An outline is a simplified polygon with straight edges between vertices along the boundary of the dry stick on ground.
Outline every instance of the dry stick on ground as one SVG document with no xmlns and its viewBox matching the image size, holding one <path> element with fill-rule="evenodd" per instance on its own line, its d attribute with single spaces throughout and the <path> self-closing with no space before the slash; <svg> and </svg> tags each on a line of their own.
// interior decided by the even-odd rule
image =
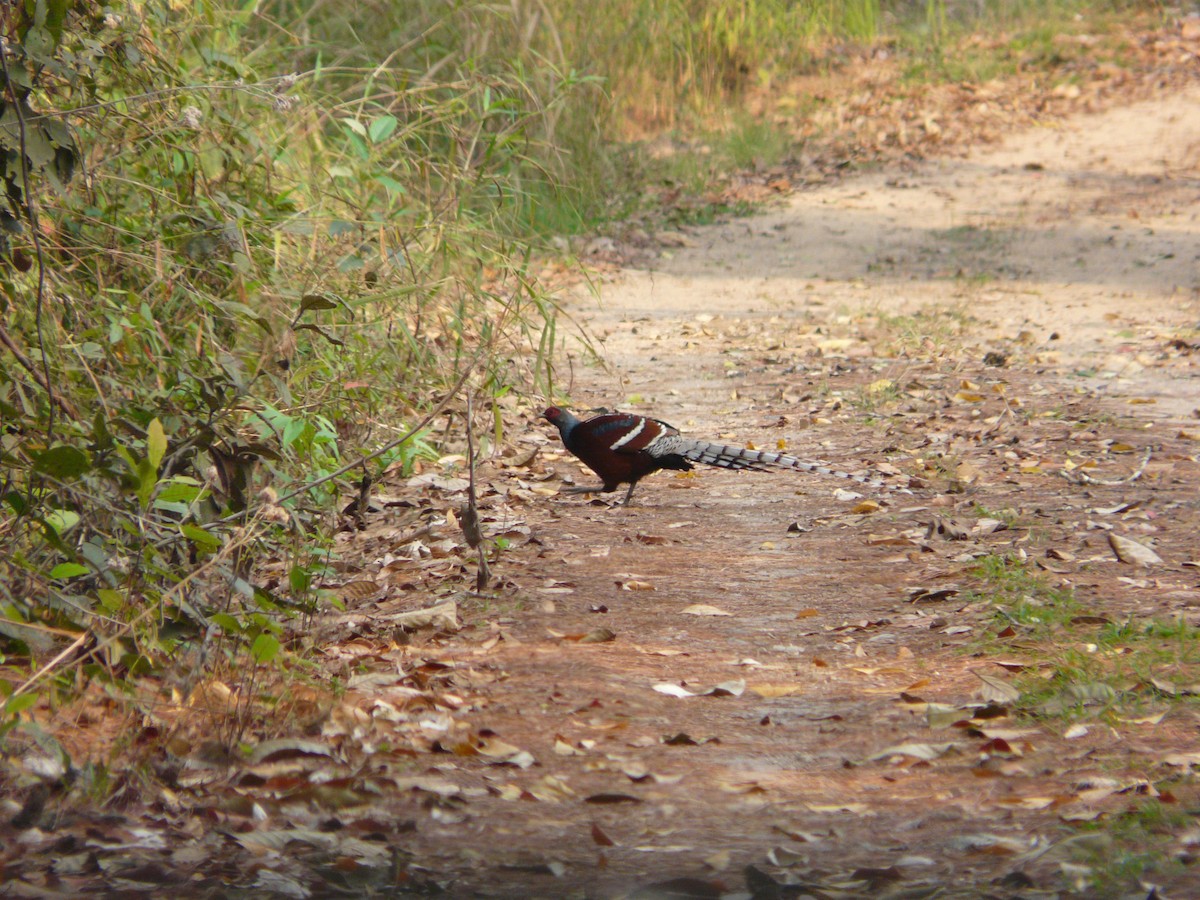
<svg viewBox="0 0 1200 900">
<path fill-rule="evenodd" d="M 468 500 L 460 508 L 460 523 L 468 545 L 478 553 L 478 566 L 476 578 L 476 592 L 481 593 L 486 589 L 491 579 L 491 575 L 479 520 L 475 482 L 475 450 L 473 436 L 473 408 L 470 393 L 467 397 L 466 426 L 468 453 Z"/>
<path fill-rule="evenodd" d="M 1094 478 L 1081 470 L 1077 473 L 1069 473 L 1063 470 L 1060 474 L 1068 480 L 1078 484 L 1087 484 L 1109 486 L 1118 486 L 1131 483 L 1141 477 L 1152 456 L 1153 448 L 1147 448 L 1138 466 L 1134 472 L 1124 478 L 1111 480 Z"/>
</svg>

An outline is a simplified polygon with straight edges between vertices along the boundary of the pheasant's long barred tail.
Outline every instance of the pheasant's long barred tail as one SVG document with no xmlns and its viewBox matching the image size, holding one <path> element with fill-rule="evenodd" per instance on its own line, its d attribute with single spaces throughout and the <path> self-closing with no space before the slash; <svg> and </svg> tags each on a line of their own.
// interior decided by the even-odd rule
<svg viewBox="0 0 1200 900">
<path fill-rule="evenodd" d="M 869 477 L 835 469 L 816 463 L 779 453 L 755 450 L 734 445 L 725 445 L 679 438 L 675 449 L 667 451 L 680 454 L 688 459 L 705 464 L 733 469 L 745 469 L 761 471 L 774 467 L 804 471 L 853 481 L 879 489 L 891 489 L 891 485 Z"/>
<path fill-rule="evenodd" d="M 617 413 L 599 415 L 584 421 L 559 407 L 549 407 L 542 416 L 556 426 L 566 448 L 604 480 L 601 488 L 571 488 L 577 491 L 615 491 L 620 484 L 629 484 L 624 501 L 627 505 L 638 480 L 660 469 L 691 470 L 693 462 L 733 469 L 763 470 L 770 467 L 798 470 L 851 480 L 873 487 L 892 491 L 897 488 L 878 480 L 838 470 L 782 454 L 685 438 L 675 428 L 663 421 L 636 415 Z"/>
</svg>

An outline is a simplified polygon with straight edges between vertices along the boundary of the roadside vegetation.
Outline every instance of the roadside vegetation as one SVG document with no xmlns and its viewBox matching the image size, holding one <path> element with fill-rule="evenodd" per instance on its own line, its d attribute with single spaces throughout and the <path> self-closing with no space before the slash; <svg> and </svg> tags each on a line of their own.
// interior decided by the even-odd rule
<svg viewBox="0 0 1200 900">
<path fill-rule="evenodd" d="M 949 3 L 621 0 L 597 17 L 594 4 L 265 1 L 259 3 L 31 0 L 2 8 L 0 168 L 7 189 L 0 244 L 0 739 L 57 757 L 61 774 L 89 762 L 91 795 L 101 800 L 112 787 L 96 749 L 71 746 L 69 704 L 91 691 L 102 710 L 132 715 L 161 703 L 228 703 L 230 718 L 219 738 L 233 746 L 252 724 L 294 700 L 293 685 L 325 680 L 297 636 L 318 610 L 338 601 L 320 591 L 327 568 L 339 561 L 330 535 L 372 486 L 452 456 L 446 466 L 468 467 L 467 430 L 483 456 L 504 448 L 520 407 L 556 391 L 555 355 L 570 331 L 557 310 L 556 289 L 576 276 L 578 239 L 636 217 L 653 225 L 694 221 L 751 204 L 723 191 L 734 172 L 790 165 L 826 146 L 837 166 L 866 162 L 882 146 L 862 139 L 870 123 L 822 118 L 834 98 L 805 92 L 811 78 L 834 87 L 848 63 L 875 60 L 897 91 L 1022 74 L 1058 84 L 1086 66 L 1122 63 L 1121 22 L 1165 14 L 1144 4 L 1051 2 Z M 195 695 L 200 683 L 228 685 L 228 696 Z M 1039 614 L 1019 601 L 1005 615 L 1034 621 Z M 1142 639 L 1110 622 L 1108 641 Z"/>
</svg>

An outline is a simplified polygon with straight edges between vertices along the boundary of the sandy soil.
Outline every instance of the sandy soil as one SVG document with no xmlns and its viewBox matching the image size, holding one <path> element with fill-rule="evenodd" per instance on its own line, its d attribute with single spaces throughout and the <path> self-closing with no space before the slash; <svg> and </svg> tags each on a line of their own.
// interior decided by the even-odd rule
<svg viewBox="0 0 1200 900">
<path fill-rule="evenodd" d="M 1200 94 L 1195 92 L 1061 122 L 955 158 L 887 169 L 793 196 L 782 208 L 760 216 L 694 232 L 686 249 L 666 251 L 652 271 L 633 272 L 603 290 L 598 313 L 587 319 L 593 330 L 618 336 L 623 324 L 647 316 L 661 331 L 705 313 L 743 319 L 754 316 L 818 322 L 837 314 L 907 315 L 939 309 L 969 313 L 976 341 L 1020 342 L 1063 371 L 1094 369 L 1105 378 L 1085 382 L 1090 389 L 1131 394 L 1151 390 L 1163 415 L 1187 417 L 1196 406 L 1197 389 L 1184 378 L 1138 377 L 1141 370 L 1112 358 L 1130 329 L 1141 335 L 1198 325 L 1197 190 L 1200 186 Z M 605 352 L 631 388 L 644 393 L 645 347 L 610 339 Z M 605 395 L 619 399 L 625 386 L 612 385 Z"/>
</svg>

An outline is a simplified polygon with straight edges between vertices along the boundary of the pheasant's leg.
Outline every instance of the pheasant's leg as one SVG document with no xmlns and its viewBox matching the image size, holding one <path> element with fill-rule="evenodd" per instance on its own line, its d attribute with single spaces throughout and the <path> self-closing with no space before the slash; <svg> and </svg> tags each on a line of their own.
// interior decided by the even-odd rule
<svg viewBox="0 0 1200 900">
<path fill-rule="evenodd" d="M 624 499 L 621 505 L 628 506 L 633 492 L 637 482 L 631 482 Z"/>
</svg>

